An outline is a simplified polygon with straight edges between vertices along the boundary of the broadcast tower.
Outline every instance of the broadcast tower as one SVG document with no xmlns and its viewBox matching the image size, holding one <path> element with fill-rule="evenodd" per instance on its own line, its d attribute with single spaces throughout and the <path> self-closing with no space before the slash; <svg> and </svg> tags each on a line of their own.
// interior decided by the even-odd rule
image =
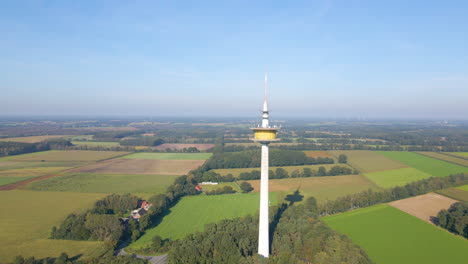
<svg viewBox="0 0 468 264">
<path fill-rule="evenodd" d="M 269 258 L 269 215 L 268 217 L 269 209 L 269 169 L 269 143 L 280 140 L 275 137 L 279 128 L 269 126 L 269 116 L 267 94 L 267 77 L 265 74 L 264 101 L 262 115 L 262 121 L 261 126 L 250 129 L 254 130 L 254 137 L 253 141 L 261 143 L 261 173 L 260 196 L 260 206 L 258 248 L 258 254 L 266 258 Z"/>
</svg>

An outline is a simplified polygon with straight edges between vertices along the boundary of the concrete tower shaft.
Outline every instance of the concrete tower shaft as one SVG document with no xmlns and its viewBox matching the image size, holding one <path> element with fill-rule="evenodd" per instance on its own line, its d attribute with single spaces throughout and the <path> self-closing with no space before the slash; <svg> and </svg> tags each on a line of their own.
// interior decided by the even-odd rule
<svg viewBox="0 0 468 264">
<path fill-rule="evenodd" d="M 259 226 L 258 249 L 258 254 L 268 259 L 269 255 L 269 207 L 269 148 L 268 144 L 271 142 L 278 141 L 276 135 L 278 128 L 269 126 L 269 116 L 267 94 L 267 77 L 265 74 L 265 94 L 262 115 L 262 125 L 251 129 L 255 131 L 253 141 L 261 143 L 261 171 L 260 194 L 260 205 Z"/>
</svg>

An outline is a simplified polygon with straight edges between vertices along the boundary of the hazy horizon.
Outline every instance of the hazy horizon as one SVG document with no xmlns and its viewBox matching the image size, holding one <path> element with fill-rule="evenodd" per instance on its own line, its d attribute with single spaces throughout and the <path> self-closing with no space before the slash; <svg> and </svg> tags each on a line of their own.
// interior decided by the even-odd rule
<svg viewBox="0 0 468 264">
<path fill-rule="evenodd" d="M 145 1 L 132 2 L 108 1 L 99 2 L 91 1 L 68 2 L 58 1 L 16 1 L 3 3 L 0 12 L 0 88 L 2 92 L 1 116 L 135 116 L 258 117 L 262 101 L 264 72 L 268 71 L 270 104 L 273 118 L 289 118 L 434 119 L 466 120 L 468 111 L 468 35 L 464 33 L 468 25 L 468 1 L 396 1 L 388 2 L 364 1 L 358 2 L 325 0 L 284 2 L 256 1 L 185 1 L 181 2 Z"/>
</svg>

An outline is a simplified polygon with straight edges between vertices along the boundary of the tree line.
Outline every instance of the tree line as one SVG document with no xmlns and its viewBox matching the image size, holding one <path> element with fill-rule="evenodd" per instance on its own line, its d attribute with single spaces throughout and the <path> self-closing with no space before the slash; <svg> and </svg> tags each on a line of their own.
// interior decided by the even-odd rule
<svg viewBox="0 0 468 264">
<path fill-rule="evenodd" d="M 299 178 L 308 177 L 312 177 L 333 176 L 342 175 L 359 174 L 359 172 L 348 167 L 336 165 L 332 167 L 327 171 L 325 167 L 321 166 L 316 170 L 311 169 L 306 167 L 301 170 L 298 169 L 294 170 L 290 173 L 283 168 L 277 168 L 274 170 L 269 170 L 269 179 Z M 199 181 L 224 182 L 230 182 L 238 180 L 259 180 L 261 175 L 260 170 L 253 170 L 249 172 L 241 172 L 237 178 L 230 174 L 222 175 L 214 171 L 208 171 L 203 173 Z"/>
<path fill-rule="evenodd" d="M 468 238 L 468 202 L 457 202 L 451 205 L 448 210 L 444 209 L 439 212 L 437 218 L 436 223 L 440 226 L 455 234 Z"/>
<path fill-rule="evenodd" d="M 381 191 L 374 191 L 370 189 L 362 192 L 341 197 L 332 201 L 327 201 L 319 206 L 319 211 L 320 215 L 329 215 L 363 207 L 366 207 L 380 203 L 384 203 L 424 194 L 430 192 L 451 187 L 459 186 L 468 184 L 468 174 L 461 173 L 447 176 L 445 177 L 433 177 L 417 181 L 407 184 L 404 186 L 399 186 Z"/>
<path fill-rule="evenodd" d="M 390 145 L 379 145 L 354 144 L 324 143 L 316 144 L 318 143 L 300 143 L 302 144 L 286 145 L 271 145 L 269 149 L 296 150 L 302 150 L 300 151 L 309 150 L 364 150 L 387 151 L 434 151 L 457 152 L 464 152 L 468 151 L 468 146 L 458 145 L 441 146 L 425 145 L 413 145 L 403 146 L 398 144 Z M 235 152 L 259 149 L 255 146 L 229 145 L 224 147 L 224 152 Z"/>
<path fill-rule="evenodd" d="M 81 214 L 70 214 L 66 218 L 58 227 L 53 227 L 51 233 L 51 239 L 84 240 L 93 240 L 106 241 L 109 248 L 114 248 L 119 242 L 127 240 L 135 241 L 143 234 L 146 229 L 157 223 L 159 217 L 163 214 L 184 195 L 194 195 L 199 193 L 195 188 L 196 182 L 186 176 L 181 176 L 176 178 L 173 184 L 168 187 L 166 193 L 153 195 L 147 201 L 152 204 L 147 213 L 140 217 L 139 221 L 130 218 L 126 221 L 123 220 L 124 216 L 129 215 L 131 210 L 136 209 L 140 198 L 129 194 L 120 195 L 118 194 L 113 194 L 97 201 L 91 209 Z"/>
<path fill-rule="evenodd" d="M 0 156 L 7 156 L 23 154 L 41 151 L 45 151 L 53 149 L 56 149 L 64 147 L 72 146 L 71 142 L 67 140 L 55 139 L 49 140 L 36 143 L 9 142 L 0 142 Z"/>
<path fill-rule="evenodd" d="M 191 171 L 190 174 L 193 175 L 194 179 L 199 182 L 204 181 L 218 181 L 227 182 L 235 180 L 232 176 L 227 175 L 223 176 L 215 174 L 209 171 L 214 169 L 235 168 L 251 168 L 260 167 L 261 156 L 260 149 L 237 152 L 224 152 L 224 146 L 220 144 L 214 148 L 214 153 L 203 165 L 196 169 Z M 333 164 L 334 160 L 331 158 L 316 158 L 308 157 L 303 151 L 292 151 L 275 149 L 270 151 L 270 166 L 285 166 L 304 165 L 327 164 Z"/>
</svg>

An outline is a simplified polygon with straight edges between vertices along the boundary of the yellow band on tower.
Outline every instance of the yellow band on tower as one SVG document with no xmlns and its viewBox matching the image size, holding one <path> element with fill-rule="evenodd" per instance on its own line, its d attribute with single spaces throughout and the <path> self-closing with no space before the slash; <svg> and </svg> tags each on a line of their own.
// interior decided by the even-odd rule
<svg viewBox="0 0 468 264">
<path fill-rule="evenodd" d="M 276 131 L 272 130 L 258 130 L 254 132 L 255 139 L 260 140 L 271 140 L 276 139 Z"/>
</svg>

